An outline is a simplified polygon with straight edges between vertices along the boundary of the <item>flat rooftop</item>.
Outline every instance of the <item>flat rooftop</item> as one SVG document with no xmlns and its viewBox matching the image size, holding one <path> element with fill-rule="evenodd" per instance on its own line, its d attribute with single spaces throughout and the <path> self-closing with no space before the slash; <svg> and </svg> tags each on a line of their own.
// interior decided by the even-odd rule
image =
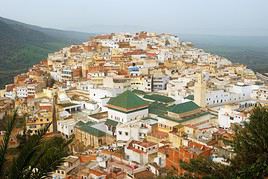
<svg viewBox="0 0 268 179">
<path fill-rule="evenodd" d="M 108 112 L 102 112 L 98 113 L 89 115 L 89 117 L 99 120 L 101 119 L 108 118 Z"/>
</svg>

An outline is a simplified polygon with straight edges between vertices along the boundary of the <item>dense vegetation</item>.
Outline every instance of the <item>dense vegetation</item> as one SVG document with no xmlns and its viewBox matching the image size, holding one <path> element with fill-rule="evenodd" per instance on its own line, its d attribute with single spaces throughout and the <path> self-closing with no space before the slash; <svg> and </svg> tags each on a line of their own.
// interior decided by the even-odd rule
<svg viewBox="0 0 268 179">
<path fill-rule="evenodd" d="M 207 158 L 200 158 L 191 160 L 189 164 L 185 163 L 181 163 L 181 166 L 189 172 L 193 172 L 202 176 L 205 178 L 225 179 L 234 178 L 267 178 L 268 174 L 268 135 L 267 131 L 268 127 L 268 108 L 262 107 L 258 107 L 254 109 L 252 114 L 250 118 L 250 122 L 245 123 L 244 127 L 238 127 L 235 131 L 235 138 L 232 144 L 234 149 L 235 157 L 230 161 L 230 165 L 228 166 L 213 162 Z M 188 178 L 192 178 L 189 175 Z"/>
<path fill-rule="evenodd" d="M 35 26 L 29 25 L 14 21 L 6 19 L 0 17 L 0 87 L 9 82 L 12 82 L 13 77 L 17 74 L 26 71 L 29 67 L 38 62 L 42 59 L 46 58 L 48 53 L 52 52 L 71 44 L 78 43 L 85 41 L 89 38 L 90 34 L 77 32 L 65 31 L 43 28 Z"/>
<path fill-rule="evenodd" d="M 42 129 L 36 134 L 32 135 L 26 133 L 17 136 L 19 143 L 18 147 L 14 148 L 9 148 L 9 143 L 11 139 L 12 134 L 14 135 L 15 130 L 18 120 L 24 120 L 18 118 L 15 111 L 14 115 L 6 120 L 5 119 L 6 125 L 4 125 L 6 132 L 0 144 L 0 178 L 15 179 L 36 179 L 45 178 L 58 168 L 64 161 L 64 157 L 69 156 L 69 150 L 68 145 L 71 143 L 72 139 L 68 141 L 59 136 L 45 137 L 45 133 L 48 131 L 49 125 Z"/>
</svg>

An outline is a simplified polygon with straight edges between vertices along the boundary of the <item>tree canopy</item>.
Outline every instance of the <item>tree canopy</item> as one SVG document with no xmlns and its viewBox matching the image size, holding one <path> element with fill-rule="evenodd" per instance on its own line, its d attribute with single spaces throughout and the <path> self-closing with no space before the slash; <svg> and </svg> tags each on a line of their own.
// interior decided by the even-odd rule
<svg viewBox="0 0 268 179">
<path fill-rule="evenodd" d="M 19 137 L 20 143 L 17 151 L 15 156 L 12 156 L 12 160 L 8 162 L 7 159 L 8 150 L 8 146 L 11 136 L 11 134 L 14 128 L 16 123 L 17 117 L 15 112 L 13 116 L 7 123 L 4 137 L 2 142 L 0 145 L 0 178 L 21 179 L 37 179 L 44 178 L 48 176 L 60 166 L 64 161 L 64 157 L 68 156 L 69 152 L 68 145 L 72 140 L 66 140 L 59 136 L 45 137 L 45 135 L 49 127 L 49 125 L 42 129 L 36 134 L 30 135 L 26 133 L 22 136 Z"/>
<path fill-rule="evenodd" d="M 268 108 L 259 106 L 253 109 L 249 121 L 245 122 L 243 126 L 238 126 L 235 130 L 235 137 L 232 143 L 233 149 L 235 154 L 234 158 L 230 160 L 230 165 L 225 165 L 218 163 L 213 162 L 210 158 L 201 158 L 193 159 L 188 163 L 181 162 L 180 166 L 188 172 L 188 176 L 194 177 L 195 176 L 203 176 L 203 178 L 217 178 L 221 179 L 230 178 L 263 178 L 268 176 Z"/>
</svg>

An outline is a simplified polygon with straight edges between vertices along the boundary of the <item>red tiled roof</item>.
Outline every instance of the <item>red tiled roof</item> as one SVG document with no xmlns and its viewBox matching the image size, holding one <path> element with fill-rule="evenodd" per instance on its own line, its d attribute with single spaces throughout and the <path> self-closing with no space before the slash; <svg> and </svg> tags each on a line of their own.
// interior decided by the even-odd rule
<svg viewBox="0 0 268 179">
<path fill-rule="evenodd" d="M 146 52 L 142 50 L 133 50 L 135 51 L 130 51 L 123 54 L 127 56 L 135 55 L 139 55 L 146 54 Z"/>
<path fill-rule="evenodd" d="M 79 157 L 81 163 L 86 163 L 93 160 L 96 160 L 96 155 L 83 155 Z"/>
<path fill-rule="evenodd" d="M 156 145 L 156 143 L 147 141 L 132 141 L 132 144 L 136 144 L 146 148 Z"/>
<path fill-rule="evenodd" d="M 147 53 L 145 54 L 149 57 L 154 57 L 158 54 L 154 53 Z"/>
<path fill-rule="evenodd" d="M 141 153 L 146 153 L 144 151 L 137 149 L 132 146 L 128 146 L 127 149 L 134 151 L 132 152 Z"/>
<path fill-rule="evenodd" d="M 97 170 L 92 169 L 88 169 L 90 174 L 92 174 L 96 176 L 100 176 L 107 175 L 105 173 Z"/>
<path fill-rule="evenodd" d="M 151 135 L 151 136 L 161 139 L 168 137 L 168 133 L 160 131 L 154 131 Z"/>
</svg>

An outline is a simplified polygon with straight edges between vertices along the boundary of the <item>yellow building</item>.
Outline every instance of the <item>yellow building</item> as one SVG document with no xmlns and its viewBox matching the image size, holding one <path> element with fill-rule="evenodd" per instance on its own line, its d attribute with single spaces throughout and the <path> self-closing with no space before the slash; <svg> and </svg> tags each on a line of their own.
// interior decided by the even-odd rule
<svg viewBox="0 0 268 179">
<path fill-rule="evenodd" d="M 180 148 L 182 146 L 182 142 L 185 136 L 189 135 L 192 136 L 196 135 L 196 131 L 197 132 L 195 128 L 189 125 L 178 125 L 174 127 L 173 126 L 173 131 L 169 133 L 169 137 L 168 139 L 170 143 L 171 143 L 173 147 Z"/>
<path fill-rule="evenodd" d="M 52 112 L 48 112 L 47 110 L 41 110 L 37 112 L 34 115 L 30 116 L 26 119 L 26 128 L 30 133 L 31 134 L 36 134 L 40 129 L 44 128 L 44 127 L 52 122 Z M 48 133 L 54 132 L 53 131 L 53 125 L 51 124 L 47 132 Z"/>
<path fill-rule="evenodd" d="M 178 125 L 174 127 L 173 126 L 173 131 L 169 133 L 168 137 L 168 141 L 172 144 L 173 147 L 180 148 L 182 143 L 182 139 L 183 139 L 185 133 L 184 132 L 184 127 L 182 125 Z"/>
</svg>

